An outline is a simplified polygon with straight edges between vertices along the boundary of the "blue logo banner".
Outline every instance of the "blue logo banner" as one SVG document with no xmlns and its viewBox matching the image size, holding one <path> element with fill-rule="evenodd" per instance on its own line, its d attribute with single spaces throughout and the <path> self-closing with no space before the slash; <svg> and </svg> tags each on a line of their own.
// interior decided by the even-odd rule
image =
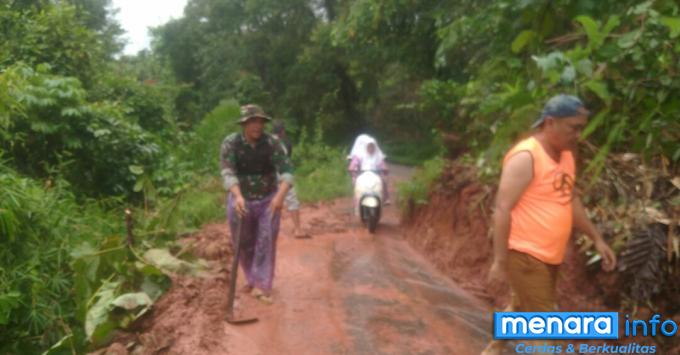
<svg viewBox="0 0 680 355">
<path fill-rule="evenodd" d="M 543 340 L 554 339 L 618 339 L 618 313 L 614 312 L 494 312 L 494 339 L 539 339 Z"/>
</svg>

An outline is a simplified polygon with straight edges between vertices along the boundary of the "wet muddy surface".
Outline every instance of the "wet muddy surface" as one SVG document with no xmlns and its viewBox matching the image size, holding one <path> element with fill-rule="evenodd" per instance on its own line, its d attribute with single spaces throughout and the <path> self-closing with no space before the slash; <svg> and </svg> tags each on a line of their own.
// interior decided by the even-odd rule
<svg viewBox="0 0 680 355">
<path fill-rule="evenodd" d="M 143 336 L 138 336 L 132 352 L 168 354 L 478 354 L 489 340 L 491 325 L 490 314 L 486 305 L 467 293 L 438 271 L 407 243 L 401 234 L 396 207 L 388 206 L 376 234 L 371 235 L 353 219 L 350 199 L 340 199 L 329 203 L 303 206 L 301 213 L 304 227 L 314 234 L 311 239 L 295 239 L 291 237 L 292 223 L 285 213 L 279 238 L 273 305 L 265 304 L 246 294 L 238 294 L 236 307 L 238 314 L 258 316 L 259 322 L 246 325 L 233 325 L 223 321 L 226 305 L 227 281 L 225 264 L 231 253 L 218 248 L 222 257 L 211 261 L 212 271 L 201 278 L 175 280 L 173 287 L 159 302 Z M 204 235 L 196 238 L 210 239 L 210 243 L 229 245 L 227 226 L 218 224 L 206 227 L 213 234 L 208 238 Z M 154 348 L 144 344 L 144 336 L 160 343 Z"/>
<path fill-rule="evenodd" d="M 285 233 L 291 226 L 284 226 L 284 234 L 280 242 L 275 291 L 275 304 L 268 306 L 250 302 L 248 313 L 253 312 L 260 317 L 260 322 L 233 330 L 254 341 L 260 353 L 303 354 L 478 354 L 488 340 L 490 322 L 485 305 L 470 296 L 438 272 L 404 242 L 399 234 L 398 222 L 395 211 L 387 211 L 376 234 L 372 236 L 352 220 L 349 200 L 340 200 L 305 214 L 324 213 L 329 220 L 328 233 L 316 233 L 311 240 L 288 239 Z M 337 234 L 335 224 L 344 219 L 346 231 Z"/>
</svg>

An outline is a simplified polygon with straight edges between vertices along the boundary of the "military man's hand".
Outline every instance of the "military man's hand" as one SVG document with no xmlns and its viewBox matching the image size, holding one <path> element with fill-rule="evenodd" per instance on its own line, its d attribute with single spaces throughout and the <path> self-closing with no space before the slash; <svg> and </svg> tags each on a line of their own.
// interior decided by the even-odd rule
<svg viewBox="0 0 680 355">
<path fill-rule="evenodd" d="M 602 258 L 602 269 L 608 272 L 613 270 L 616 266 L 617 260 L 615 254 L 612 249 L 608 246 L 606 242 L 600 241 L 595 244 L 595 248 L 600 254 Z"/>
<path fill-rule="evenodd" d="M 242 218 L 244 217 L 247 212 L 246 207 L 245 201 L 243 197 L 239 195 L 235 197 L 235 204 L 234 202 L 235 209 L 238 215 Z"/>
</svg>

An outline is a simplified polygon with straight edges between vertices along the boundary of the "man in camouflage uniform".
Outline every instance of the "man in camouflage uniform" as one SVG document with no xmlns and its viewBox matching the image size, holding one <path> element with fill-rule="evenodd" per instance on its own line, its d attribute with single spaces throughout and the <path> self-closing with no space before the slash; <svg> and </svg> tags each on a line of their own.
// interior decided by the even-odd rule
<svg viewBox="0 0 680 355">
<path fill-rule="evenodd" d="M 221 173 L 225 189 L 229 191 L 227 206 L 227 214 L 233 237 L 241 219 L 241 253 L 239 262 L 244 271 L 247 281 L 246 290 L 264 302 L 271 303 L 271 295 L 275 266 L 277 237 L 279 232 L 280 214 L 286 194 L 293 183 L 292 164 L 283 147 L 282 143 L 274 136 L 264 133 L 264 124 L 271 120 L 260 107 L 253 105 L 246 105 L 241 108 L 241 116 L 238 122 L 242 127 L 242 132 L 229 135 L 223 142 L 221 148 Z"/>
</svg>

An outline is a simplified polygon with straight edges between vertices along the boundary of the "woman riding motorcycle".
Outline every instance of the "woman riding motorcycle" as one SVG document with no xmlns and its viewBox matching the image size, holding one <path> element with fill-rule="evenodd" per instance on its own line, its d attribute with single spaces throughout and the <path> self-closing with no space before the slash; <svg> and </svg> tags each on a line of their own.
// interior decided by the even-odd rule
<svg viewBox="0 0 680 355">
<path fill-rule="evenodd" d="M 373 171 L 379 174 L 383 182 L 383 188 L 385 200 L 385 204 L 389 204 L 389 196 L 387 188 L 387 181 L 388 169 L 385 160 L 386 156 L 383 154 L 374 138 L 365 134 L 361 134 L 356 139 L 349 156 L 350 162 L 348 169 L 352 177 L 354 184 L 359 174 L 364 171 Z"/>
</svg>

